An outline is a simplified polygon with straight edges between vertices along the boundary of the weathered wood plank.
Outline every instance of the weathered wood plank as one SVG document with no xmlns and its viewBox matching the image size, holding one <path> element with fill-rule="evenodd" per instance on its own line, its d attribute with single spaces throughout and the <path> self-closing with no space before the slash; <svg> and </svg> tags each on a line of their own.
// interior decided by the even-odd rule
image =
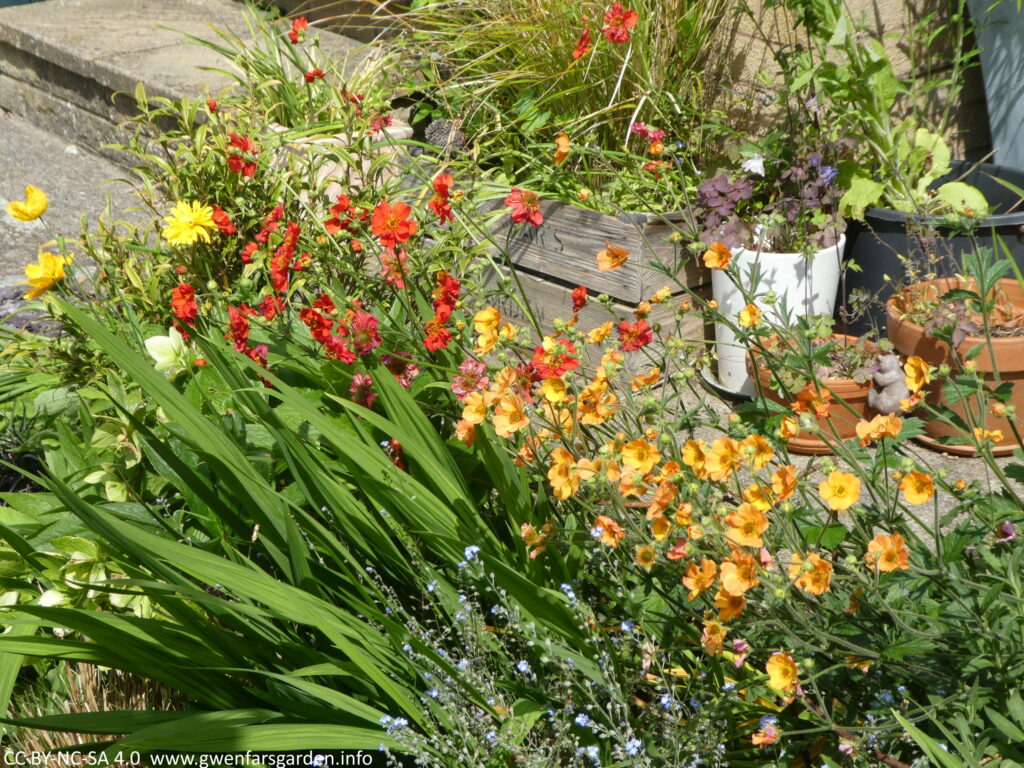
<svg viewBox="0 0 1024 768">
<path fill-rule="evenodd" d="M 634 304 L 646 299 L 666 281 L 665 276 L 652 270 L 651 265 L 659 262 L 673 271 L 678 270 L 685 286 L 696 287 L 709 283 L 709 275 L 699 258 L 690 253 L 682 243 L 674 243 L 669 239 L 675 229 L 671 224 L 650 214 L 630 214 L 617 218 L 557 201 L 541 201 L 544 223 L 539 227 L 519 226 L 509 242 L 507 236 L 512 223 L 510 217 L 499 217 L 491 229 L 500 248 L 507 244 L 512 262 L 523 271 L 541 276 L 547 276 L 574 285 L 584 285 L 593 292 L 606 294 L 623 303 Z M 596 256 L 609 242 L 630 252 L 630 257 L 626 264 L 611 273 L 598 270 Z M 681 214 L 671 214 L 663 218 L 669 221 L 686 218 Z"/>
</svg>

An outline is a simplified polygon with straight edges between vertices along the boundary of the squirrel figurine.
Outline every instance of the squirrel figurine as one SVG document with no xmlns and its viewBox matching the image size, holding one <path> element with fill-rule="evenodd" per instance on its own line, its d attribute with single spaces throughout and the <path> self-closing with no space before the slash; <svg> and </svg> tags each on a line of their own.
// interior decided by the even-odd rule
<svg viewBox="0 0 1024 768">
<path fill-rule="evenodd" d="M 880 356 L 877 363 L 878 369 L 873 375 L 874 387 L 868 394 L 868 402 L 871 408 L 882 414 L 901 413 L 900 401 L 910 397 L 910 393 L 906 385 L 904 372 L 899 357 L 893 353 Z"/>
</svg>

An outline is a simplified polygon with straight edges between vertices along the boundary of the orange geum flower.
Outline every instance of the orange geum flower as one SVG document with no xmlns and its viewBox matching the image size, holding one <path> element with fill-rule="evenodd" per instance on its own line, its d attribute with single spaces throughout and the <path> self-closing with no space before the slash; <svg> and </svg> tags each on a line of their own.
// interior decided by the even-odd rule
<svg viewBox="0 0 1024 768">
<path fill-rule="evenodd" d="M 756 326 L 760 323 L 762 315 L 761 311 L 755 304 L 748 304 L 738 313 L 738 322 L 741 327 L 750 328 Z"/>
<path fill-rule="evenodd" d="M 703 256 L 704 265 L 711 269 L 725 269 L 729 264 L 732 258 L 732 254 L 729 248 L 723 243 L 719 241 L 715 241 L 710 244 L 708 249 Z"/>
<path fill-rule="evenodd" d="M 647 520 L 653 520 L 662 517 L 664 512 L 675 499 L 678 495 L 678 487 L 670 480 L 663 480 L 659 484 L 648 507 L 646 516 Z"/>
<path fill-rule="evenodd" d="M 787 652 L 776 652 L 771 655 L 766 665 L 766 672 L 769 677 L 769 685 L 777 691 L 788 694 L 793 693 L 796 689 L 798 677 L 798 668 L 795 661 Z"/>
<path fill-rule="evenodd" d="M 822 559 L 817 553 L 809 553 L 805 559 L 795 552 L 791 563 L 788 569 L 789 577 L 795 580 L 796 585 L 801 589 L 811 594 L 820 595 L 829 590 L 833 567 L 831 563 Z"/>
<path fill-rule="evenodd" d="M 767 512 L 771 509 L 772 503 L 771 490 L 755 483 L 748 486 L 742 492 L 742 497 L 744 501 L 755 506 L 759 510 L 763 512 Z"/>
<path fill-rule="evenodd" d="M 751 503 L 743 503 L 736 510 L 725 517 L 724 522 L 729 527 L 726 532 L 726 536 L 730 543 L 737 546 L 763 547 L 763 539 L 761 535 L 769 526 L 769 521 L 766 515 L 755 505 Z"/>
<path fill-rule="evenodd" d="M 905 475 L 901 479 L 899 487 L 902 492 L 907 503 L 917 505 L 925 503 L 934 496 L 934 484 L 931 475 L 917 470 L 913 470 Z"/>
<path fill-rule="evenodd" d="M 493 424 L 496 432 L 500 437 L 508 438 L 517 431 L 529 425 L 530 420 L 526 412 L 526 404 L 521 396 L 513 394 L 507 394 L 498 402 L 493 415 Z"/>
<path fill-rule="evenodd" d="M 579 394 L 577 400 L 577 414 L 581 423 L 585 425 L 600 425 L 609 419 L 616 412 L 618 405 L 618 397 L 613 393 L 607 391 L 607 385 L 603 383 L 599 384 L 594 383 L 585 387 Z"/>
<path fill-rule="evenodd" d="M 608 321 L 590 331 L 587 336 L 587 343 L 592 344 L 599 344 L 606 340 L 610 335 L 614 328 L 614 324 L 612 321 Z"/>
<path fill-rule="evenodd" d="M 781 420 L 779 428 L 779 437 L 784 440 L 789 440 L 797 436 L 799 432 L 799 424 L 796 418 L 787 416 Z"/>
<path fill-rule="evenodd" d="M 706 446 L 704 439 L 689 439 L 684 445 L 682 453 L 682 460 L 684 464 L 690 467 L 699 478 L 703 479 L 707 474 L 706 465 L 707 455 L 705 450 Z"/>
<path fill-rule="evenodd" d="M 868 543 L 868 551 L 865 556 L 865 560 L 868 565 L 873 566 L 880 572 L 887 572 L 895 570 L 903 570 L 909 568 L 909 553 L 901 533 L 895 532 L 891 535 L 877 534 L 872 541 Z"/>
<path fill-rule="evenodd" d="M 661 455 L 655 446 L 643 439 L 638 438 L 631 441 L 622 447 L 621 459 L 623 464 L 634 469 L 642 475 L 649 473 L 660 460 Z"/>
<path fill-rule="evenodd" d="M 466 396 L 464 403 L 464 407 L 461 418 L 471 425 L 475 425 L 483 423 L 486 419 L 488 411 L 488 402 L 483 392 L 472 392 Z"/>
<path fill-rule="evenodd" d="M 700 565 L 692 562 L 688 565 L 686 574 L 682 579 L 682 583 L 689 591 L 687 598 L 690 602 L 695 599 L 704 591 L 711 588 L 718 574 L 718 569 L 715 562 L 707 558 L 702 558 Z"/>
<path fill-rule="evenodd" d="M 688 556 L 689 555 L 688 546 L 686 539 L 682 537 L 678 537 L 670 548 L 665 553 L 666 559 L 672 561 L 676 561 Z"/>
<path fill-rule="evenodd" d="M 553 163 L 557 165 L 561 164 L 568 157 L 570 150 L 570 138 L 565 132 L 559 132 L 555 139 L 555 152 L 553 158 Z"/>
<path fill-rule="evenodd" d="M 595 518 L 592 528 L 592 535 L 606 546 L 614 548 L 618 545 L 625 536 L 625 532 L 617 522 L 609 516 L 602 515 Z"/>
<path fill-rule="evenodd" d="M 661 288 L 650 297 L 650 303 L 657 304 L 663 303 L 672 297 L 672 290 L 670 286 L 666 285 Z"/>
<path fill-rule="evenodd" d="M 729 593 L 722 586 L 714 597 L 714 604 L 719 612 L 719 617 L 721 621 L 728 621 L 739 616 L 745 608 L 746 600 L 742 595 L 733 595 Z"/>
<path fill-rule="evenodd" d="M 476 333 L 481 334 L 496 331 L 502 321 L 500 310 L 493 306 L 489 306 L 475 314 L 473 319 L 474 329 Z"/>
<path fill-rule="evenodd" d="M 827 390 L 817 390 L 812 386 L 809 385 L 799 392 L 796 397 L 796 401 L 790 405 L 796 413 L 809 413 L 813 412 L 818 418 L 826 418 L 829 414 L 829 407 L 832 400 L 831 393 Z"/>
<path fill-rule="evenodd" d="M 931 382 L 931 369 L 927 362 L 919 356 L 914 355 L 909 357 L 904 365 L 905 379 L 905 383 L 908 389 L 912 393 L 919 393 L 927 384 Z"/>
<path fill-rule="evenodd" d="M 823 500 L 827 502 L 830 509 L 837 511 L 845 511 L 859 500 L 861 493 L 861 484 L 859 478 L 852 474 L 835 470 L 830 473 L 827 479 L 819 484 L 819 492 Z"/>
<path fill-rule="evenodd" d="M 702 539 L 704 534 L 703 528 L 700 524 L 695 523 L 687 525 L 687 535 L 691 541 L 696 541 Z"/>
<path fill-rule="evenodd" d="M 623 266 L 626 262 L 630 254 L 627 250 L 613 245 L 609 242 L 606 242 L 606 248 L 597 254 L 597 261 L 598 269 L 603 272 L 613 271 Z"/>
<path fill-rule="evenodd" d="M 542 383 L 541 390 L 545 399 L 550 403 L 556 404 L 565 401 L 567 394 L 567 387 L 565 381 L 559 377 L 548 377 Z"/>
<path fill-rule="evenodd" d="M 772 475 L 772 491 L 777 501 L 783 501 L 791 496 L 795 493 L 797 486 L 797 470 L 795 465 L 786 465 L 775 471 Z"/>
<path fill-rule="evenodd" d="M 743 457 L 740 442 L 724 435 L 713 442 L 705 460 L 705 465 L 709 478 L 716 482 L 725 481 L 741 467 Z"/>
<path fill-rule="evenodd" d="M 673 526 L 671 521 L 665 517 L 659 517 L 654 519 L 652 526 L 652 532 L 653 538 L 657 541 L 664 541 L 670 533 Z"/>
<path fill-rule="evenodd" d="M 677 525 L 686 526 L 692 524 L 692 516 L 693 506 L 688 502 L 683 502 L 677 509 L 675 513 L 675 521 Z"/>
<path fill-rule="evenodd" d="M 475 425 L 465 419 L 461 419 L 457 422 L 454 436 L 461 442 L 468 446 L 472 446 L 475 439 Z"/>
<path fill-rule="evenodd" d="M 547 474 L 548 479 L 552 487 L 555 497 L 563 501 L 569 499 L 578 491 L 580 483 L 580 476 L 575 467 L 575 458 L 564 446 L 557 446 L 551 453 L 552 464 Z"/>
<path fill-rule="evenodd" d="M 711 656 L 716 656 L 722 653 L 724 646 L 724 641 L 727 631 L 720 621 L 713 618 L 713 614 L 706 613 L 704 617 L 704 622 L 701 642 L 706 653 Z"/>
<path fill-rule="evenodd" d="M 658 367 L 654 367 L 646 374 L 640 374 L 634 377 L 630 383 L 632 391 L 636 392 L 651 386 L 659 382 L 661 378 L 661 369 Z"/>
<path fill-rule="evenodd" d="M 990 440 L 996 443 L 1002 442 L 1004 438 L 1002 431 L 998 429 L 994 430 L 975 428 L 974 433 L 975 439 L 979 442 Z"/>
<path fill-rule="evenodd" d="M 741 443 L 744 454 L 748 456 L 753 470 L 759 470 L 765 466 L 771 460 L 773 453 L 771 446 L 763 436 L 756 434 L 751 434 L 745 438 Z"/>
<path fill-rule="evenodd" d="M 720 570 L 722 589 L 731 595 L 740 596 L 759 584 L 757 562 L 752 555 L 734 549 L 730 557 L 723 561 Z"/>
</svg>

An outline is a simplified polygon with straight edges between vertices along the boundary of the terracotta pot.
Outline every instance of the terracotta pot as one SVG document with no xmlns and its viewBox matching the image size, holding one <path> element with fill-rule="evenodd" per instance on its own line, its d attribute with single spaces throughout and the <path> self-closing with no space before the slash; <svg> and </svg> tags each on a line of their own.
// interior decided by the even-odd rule
<svg viewBox="0 0 1024 768">
<path fill-rule="evenodd" d="M 957 369 L 971 350 L 981 346 L 983 350 L 973 359 L 987 384 L 994 388 L 996 384 L 995 369 L 999 370 L 999 380 L 1012 385 L 1010 403 L 1016 407 L 1018 413 L 1024 413 L 1024 337 L 991 338 L 995 366 L 984 336 L 968 336 L 953 353 L 946 343 L 926 335 L 923 326 L 902 317 L 904 304 L 902 295 L 895 295 L 887 303 L 888 334 L 897 351 L 906 356 L 917 355 L 933 366 L 948 364 Z M 925 434 L 917 438 L 927 446 L 958 455 L 975 455 L 975 447 L 969 444 L 946 444 L 937 442 L 937 438 L 963 437 L 962 431 L 934 419 L 925 424 Z M 984 429 L 1001 431 L 1004 437 L 993 449 L 994 455 L 1007 455 L 1018 445 L 1007 418 L 986 412 Z M 941 391 L 941 384 L 936 382 L 927 388 L 927 402 L 936 406 L 945 405 L 962 418 L 966 417 L 963 403 L 948 404 Z M 1024 307 L 1024 291 L 1015 279 L 1004 279 L 999 282 L 999 287 L 1015 307 Z M 950 289 L 966 287 L 966 282 L 956 278 L 945 278 L 912 285 L 904 293 L 912 293 L 934 284 L 944 293 Z M 977 406 L 971 406 L 970 411 L 977 415 Z"/>
<path fill-rule="evenodd" d="M 856 423 L 867 418 L 870 410 L 868 403 L 868 394 L 874 386 L 872 381 L 862 384 L 848 378 L 822 380 L 821 385 L 833 396 L 826 415 L 818 418 L 818 426 L 824 432 L 833 436 L 838 440 L 845 440 L 856 436 Z M 801 454 L 832 454 L 829 444 L 811 432 L 802 429 L 796 436 L 787 441 L 789 450 Z M 762 366 L 754 366 L 754 355 L 747 358 L 752 376 L 756 377 L 758 390 L 767 399 L 788 407 L 796 397 L 787 400 L 770 387 L 771 370 Z M 849 344 L 855 342 L 858 337 L 836 334 L 833 338 L 842 340 Z"/>
</svg>

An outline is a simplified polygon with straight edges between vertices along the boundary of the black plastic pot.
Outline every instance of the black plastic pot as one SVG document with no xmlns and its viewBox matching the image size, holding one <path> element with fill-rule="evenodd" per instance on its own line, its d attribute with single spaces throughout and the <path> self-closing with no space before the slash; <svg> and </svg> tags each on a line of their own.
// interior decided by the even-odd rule
<svg viewBox="0 0 1024 768">
<path fill-rule="evenodd" d="M 840 287 L 840 300 L 837 304 L 836 316 L 838 322 L 844 302 L 855 289 L 865 290 L 877 298 L 865 316 L 844 326 L 837 322 L 837 331 L 860 335 L 876 327 L 884 335 L 886 324 L 885 302 L 893 293 L 903 274 L 903 263 L 900 256 L 916 257 L 932 251 L 944 257 L 949 273 L 956 272 L 962 262 L 962 254 L 973 248 L 968 235 L 939 231 L 939 237 L 925 242 L 919 234 L 907 232 L 908 214 L 887 209 L 871 208 L 866 211 L 865 221 L 849 221 L 847 231 L 846 259 L 860 265 L 861 271 L 845 270 Z M 961 180 L 976 187 L 985 197 L 994 213 L 980 224 L 974 235 L 980 246 L 995 246 L 994 232 L 1010 250 L 1019 266 L 1024 270 L 1024 208 L 1012 213 L 1004 213 L 1018 202 L 1018 196 L 993 179 L 1002 179 L 1024 190 L 1024 170 L 984 163 L 978 165 Z M 953 172 L 935 182 L 935 186 L 958 178 L 973 164 L 960 161 L 952 163 Z"/>
</svg>

